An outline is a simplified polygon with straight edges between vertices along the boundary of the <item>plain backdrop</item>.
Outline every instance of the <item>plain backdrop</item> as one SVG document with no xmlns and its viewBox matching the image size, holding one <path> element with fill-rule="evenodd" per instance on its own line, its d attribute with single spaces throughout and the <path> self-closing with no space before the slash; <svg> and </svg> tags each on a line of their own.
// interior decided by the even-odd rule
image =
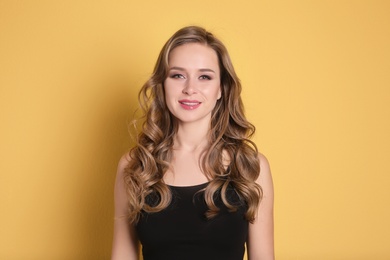
<svg viewBox="0 0 390 260">
<path fill-rule="evenodd" d="M 0 259 L 15 260 L 33 259 L 63 260 L 108 259 L 110 255 L 113 224 L 113 188 L 117 162 L 132 144 L 127 127 L 137 106 L 137 92 L 150 75 L 161 47 L 176 30 L 187 25 L 199 25 L 209 29 L 226 43 L 243 86 L 243 97 L 248 117 L 257 127 L 255 142 L 271 163 L 275 188 L 275 240 L 276 256 L 278 260 L 333 259 L 390 259 L 390 163 L 390 1 L 367 0 L 223 1 L 204 0 L 194 1 L 167 0 L 163 1 L 87 1 L 22 1 L 0 0 Z"/>
</svg>

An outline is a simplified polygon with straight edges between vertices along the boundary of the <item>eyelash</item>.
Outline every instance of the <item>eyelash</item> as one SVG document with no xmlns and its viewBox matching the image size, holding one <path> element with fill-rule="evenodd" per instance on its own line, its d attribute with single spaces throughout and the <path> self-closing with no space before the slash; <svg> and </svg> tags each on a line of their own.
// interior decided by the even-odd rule
<svg viewBox="0 0 390 260">
<path fill-rule="evenodd" d="M 179 78 L 186 78 L 181 74 L 174 74 L 169 77 L 176 79 Z M 201 75 L 199 78 L 203 80 L 211 80 L 212 78 L 210 76 L 206 75 Z"/>
<path fill-rule="evenodd" d="M 171 75 L 171 78 L 184 78 L 184 76 L 180 74 L 175 74 Z"/>
<path fill-rule="evenodd" d="M 199 77 L 202 79 L 212 80 L 211 79 L 211 77 L 207 75 L 203 75 Z"/>
</svg>

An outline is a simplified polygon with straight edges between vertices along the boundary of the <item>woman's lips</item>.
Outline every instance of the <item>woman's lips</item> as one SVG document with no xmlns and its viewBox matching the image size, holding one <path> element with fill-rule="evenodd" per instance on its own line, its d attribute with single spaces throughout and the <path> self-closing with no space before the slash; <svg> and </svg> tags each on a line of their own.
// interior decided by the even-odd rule
<svg viewBox="0 0 390 260">
<path fill-rule="evenodd" d="M 182 105 L 180 106 L 186 110 L 193 110 L 197 108 L 201 105 L 201 102 L 200 102 L 196 100 L 188 100 L 184 99 L 186 100 L 179 100 L 179 104 Z"/>
</svg>

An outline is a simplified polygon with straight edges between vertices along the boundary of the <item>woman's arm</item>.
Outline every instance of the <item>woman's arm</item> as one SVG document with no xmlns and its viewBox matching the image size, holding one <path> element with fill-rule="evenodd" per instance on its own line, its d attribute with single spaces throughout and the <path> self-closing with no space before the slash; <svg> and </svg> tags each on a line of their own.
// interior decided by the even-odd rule
<svg viewBox="0 0 390 260">
<path fill-rule="evenodd" d="M 274 198 L 273 185 L 269 164 L 265 156 L 259 153 L 260 165 L 260 175 L 257 182 L 263 189 L 263 198 L 260 204 L 256 218 L 253 224 L 249 223 L 249 233 L 247 246 L 248 252 L 248 260 L 274 260 L 274 234 L 273 211 Z"/>
<path fill-rule="evenodd" d="M 128 155 L 124 155 L 120 160 L 117 172 L 114 192 L 115 208 L 114 231 L 113 243 L 111 260 L 134 260 L 138 259 L 138 250 L 139 246 L 138 241 L 135 230 L 131 224 L 129 224 L 127 216 L 127 196 L 124 184 L 123 175 L 124 177 L 124 170 L 128 163 L 129 162 Z"/>
</svg>

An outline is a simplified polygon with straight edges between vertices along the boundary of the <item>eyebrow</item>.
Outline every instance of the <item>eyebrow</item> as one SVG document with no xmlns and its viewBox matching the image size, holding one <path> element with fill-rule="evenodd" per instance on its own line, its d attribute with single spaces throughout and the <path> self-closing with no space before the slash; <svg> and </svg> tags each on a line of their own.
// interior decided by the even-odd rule
<svg viewBox="0 0 390 260">
<path fill-rule="evenodd" d="M 215 71 L 211 69 L 207 68 L 202 68 L 198 70 L 201 72 L 210 72 L 215 73 Z M 174 70 L 185 71 L 185 69 L 181 67 L 172 67 L 168 69 L 170 70 Z"/>
</svg>

